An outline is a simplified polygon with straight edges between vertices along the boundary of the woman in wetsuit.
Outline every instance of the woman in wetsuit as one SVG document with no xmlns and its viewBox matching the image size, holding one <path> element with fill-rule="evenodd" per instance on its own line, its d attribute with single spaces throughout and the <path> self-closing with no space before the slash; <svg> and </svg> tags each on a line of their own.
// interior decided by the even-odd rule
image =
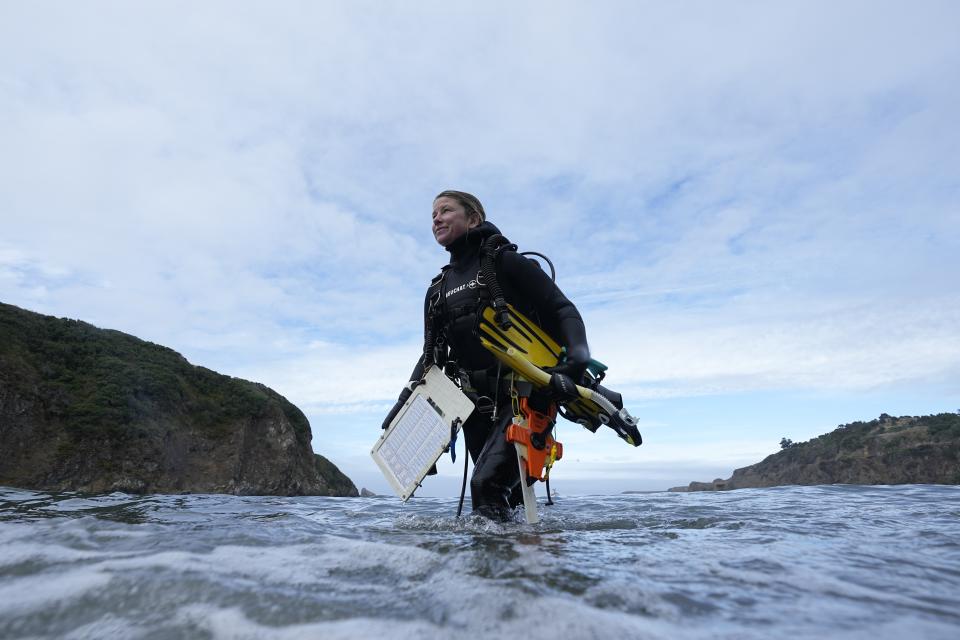
<svg viewBox="0 0 960 640">
<path fill-rule="evenodd" d="M 472 505 L 475 513 L 497 520 L 509 519 L 514 508 L 521 502 L 520 477 L 514 447 L 506 440 L 505 431 L 512 419 L 510 388 L 504 379 L 507 375 L 494 356 L 481 345 L 477 332 L 478 316 L 486 299 L 481 267 L 481 248 L 485 240 L 500 233 L 496 226 L 487 221 L 483 206 L 475 196 L 461 191 L 443 191 L 433 201 L 432 230 L 435 238 L 450 254 L 449 262 L 428 289 L 424 304 L 425 332 L 424 353 L 411 374 L 411 382 L 420 380 L 429 364 L 436 363 L 459 375 L 462 388 L 477 404 L 477 409 L 462 427 L 474 470 L 470 482 Z M 550 371 L 555 376 L 550 385 L 559 389 L 581 378 L 590 360 L 583 321 L 578 311 L 537 263 L 513 251 L 502 251 L 496 263 L 497 278 L 507 302 L 532 319 L 566 347 L 566 360 Z M 407 386 L 382 426 L 387 427 L 412 392 Z"/>
</svg>

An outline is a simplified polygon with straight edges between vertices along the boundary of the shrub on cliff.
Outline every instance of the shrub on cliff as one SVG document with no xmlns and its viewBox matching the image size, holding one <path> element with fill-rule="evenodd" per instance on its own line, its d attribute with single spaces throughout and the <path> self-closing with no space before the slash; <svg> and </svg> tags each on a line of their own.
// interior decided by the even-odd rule
<svg viewBox="0 0 960 640">
<path fill-rule="evenodd" d="M 26 311 L 0 303 L 0 354 L 7 383 L 23 394 L 36 395 L 46 400 L 46 410 L 63 421 L 72 434 L 84 438 L 124 438 L 135 434 L 129 427 L 162 411 L 189 416 L 190 423 L 215 435 L 218 430 L 242 417 L 263 415 L 272 400 L 280 401 L 285 414 L 305 441 L 310 439 L 309 423 L 298 408 L 264 386 L 236 379 L 193 365 L 174 350 L 116 331 L 100 329 L 81 321 L 55 318 Z"/>
<path fill-rule="evenodd" d="M 351 482 L 330 462 L 321 470 L 314 459 L 309 422 L 297 407 L 264 385 L 234 378 L 191 364 L 175 351 L 117 331 L 100 329 L 83 322 L 45 316 L 0 303 L 0 451 L 0 484 L 38 488 L 143 491 L 194 491 L 339 495 L 357 494 Z"/>
</svg>

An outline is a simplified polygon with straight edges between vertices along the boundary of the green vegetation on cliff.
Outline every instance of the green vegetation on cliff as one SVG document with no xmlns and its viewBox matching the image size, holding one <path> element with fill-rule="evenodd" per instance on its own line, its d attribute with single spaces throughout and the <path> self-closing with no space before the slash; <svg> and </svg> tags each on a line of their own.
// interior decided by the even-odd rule
<svg viewBox="0 0 960 640">
<path fill-rule="evenodd" d="M 352 496 L 359 495 L 355 484 L 329 460 L 320 454 L 314 454 L 314 465 L 317 472 L 320 476 L 325 479 L 333 495 Z"/>
<path fill-rule="evenodd" d="M 33 313 L 0 303 L 0 364 L 7 384 L 23 394 L 36 394 L 47 400 L 46 409 L 50 414 L 62 418 L 70 434 L 79 438 L 131 438 L 137 435 L 136 425 L 161 411 L 181 412 L 190 416 L 192 425 L 214 433 L 241 418 L 264 414 L 272 400 L 280 402 L 285 414 L 297 431 L 298 438 L 310 441 L 310 426 L 299 409 L 265 386 L 222 375 L 205 368 L 192 365 L 174 350 L 117 331 L 100 329 L 81 321 L 56 318 Z"/>
<path fill-rule="evenodd" d="M 943 413 L 938 415 L 894 417 L 884 414 L 877 419 L 866 422 L 859 421 L 840 426 L 831 432 L 801 443 L 795 443 L 785 438 L 781 442 L 782 450 L 751 466 L 736 470 L 730 479 L 708 482 L 693 482 L 688 487 L 675 490 L 721 490 L 794 484 L 803 485 L 826 484 L 960 484 L 960 414 Z"/>
<path fill-rule="evenodd" d="M 0 462 L 0 483 L 42 487 L 79 488 L 113 487 L 146 490 L 218 490 L 251 493 L 327 493 L 326 484 L 336 485 L 338 493 L 349 494 L 352 483 L 329 462 L 321 471 L 310 450 L 311 430 L 307 419 L 297 407 L 266 386 L 230 377 L 193 365 L 175 351 L 117 331 L 100 329 L 84 322 L 41 315 L 0 303 L 0 442 L 5 454 Z"/>
<path fill-rule="evenodd" d="M 879 483 L 898 483 L 905 477 L 915 477 L 917 482 L 960 483 L 960 465 L 940 469 L 938 465 L 930 465 L 934 461 L 956 459 L 960 449 L 960 415 L 949 413 L 928 416 L 895 418 L 883 413 L 878 419 L 865 422 L 859 421 L 839 426 L 833 431 L 802 443 L 795 443 L 750 468 L 757 472 L 781 472 L 789 468 L 802 468 L 834 461 L 840 464 L 848 463 L 848 468 L 862 467 L 867 462 L 878 463 L 875 474 Z M 882 482 L 884 474 L 893 482 Z"/>
</svg>

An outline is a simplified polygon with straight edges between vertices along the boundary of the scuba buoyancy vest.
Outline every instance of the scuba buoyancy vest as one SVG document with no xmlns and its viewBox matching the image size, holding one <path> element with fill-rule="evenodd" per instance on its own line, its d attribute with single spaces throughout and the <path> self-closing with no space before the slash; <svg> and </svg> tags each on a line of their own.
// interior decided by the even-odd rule
<svg viewBox="0 0 960 640">
<path fill-rule="evenodd" d="M 500 362 L 538 387 L 548 387 L 550 374 L 544 370 L 562 363 L 565 349 L 544 328 L 532 306 L 516 299 L 508 301 L 496 272 L 503 252 L 518 250 L 503 235 L 495 233 L 485 238 L 480 248 L 478 259 L 468 264 L 466 269 L 453 269 L 448 264 L 430 284 L 424 361 L 443 366 L 451 355 L 462 369 L 483 369 Z M 578 397 L 560 403 L 560 414 L 595 433 L 601 425 L 607 425 L 629 444 L 637 447 L 643 442 L 636 421 L 624 408 L 620 394 L 601 386 L 607 367 L 593 359 L 581 380 L 576 381 Z M 556 278 L 553 266 L 547 257 L 535 252 L 524 252 L 545 258 L 551 269 L 551 279 Z"/>
<path fill-rule="evenodd" d="M 457 367 L 470 372 L 488 369 L 497 365 L 497 359 L 479 343 L 482 309 L 489 305 L 502 310 L 508 301 L 523 313 L 539 321 L 540 317 L 535 304 L 513 286 L 513 281 L 527 279 L 516 272 L 517 262 L 511 259 L 506 295 L 498 279 L 498 263 L 505 250 L 516 250 L 490 222 L 485 224 L 451 247 L 451 260 L 431 282 L 427 295 L 428 302 L 425 315 L 424 365 L 455 363 Z M 549 304 L 566 305 L 573 309 L 572 305 L 557 289 Z"/>
</svg>

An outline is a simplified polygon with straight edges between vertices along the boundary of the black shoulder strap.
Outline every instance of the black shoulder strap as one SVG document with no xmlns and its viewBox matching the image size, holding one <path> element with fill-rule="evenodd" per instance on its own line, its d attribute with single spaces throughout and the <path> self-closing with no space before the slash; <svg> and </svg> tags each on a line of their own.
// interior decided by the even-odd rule
<svg viewBox="0 0 960 640">
<path fill-rule="evenodd" d="M 444 265 L 441 269 L 440 273 L 433 278 L 428 288 L 429 308 L 431 314 L 440 311 L 440 305 L 442 305 L 443 299 L 442 291 L 443 287 L 443 281 L 447 271 L 451 265 Z"/>
<path fill-rule="evenodd" d="M 439 324 L 443 311 L 443 297 L 442 293 L 444 276 L 450 265 L 445 265 L 439 274 L 433 278 L 428 288 L 428 305 L 424 320 L 425 324 L 424 331 L 424 344 L 423 361 L 425 370 L 432 364 L 440 364 L 438 354 L 440 343 L 440 329 Z"/>
</svg>

